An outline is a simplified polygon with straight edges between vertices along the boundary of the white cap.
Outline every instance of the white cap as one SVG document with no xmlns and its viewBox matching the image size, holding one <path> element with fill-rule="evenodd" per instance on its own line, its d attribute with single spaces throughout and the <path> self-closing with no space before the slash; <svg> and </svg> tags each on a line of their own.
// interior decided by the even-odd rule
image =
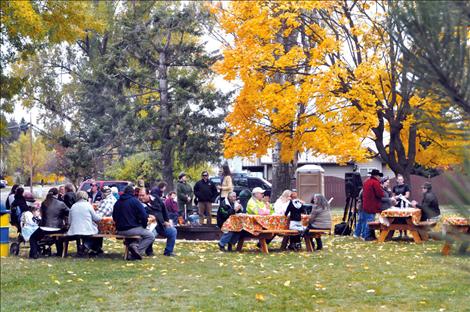
<svg viewBox="0 0 470 312">
<path fill-rule="evenodd" d="M 255 187 L 252 191 L 253 195 L 255 193 L 263 193 L 266 191 L 260 187 Z"/>
</svg>

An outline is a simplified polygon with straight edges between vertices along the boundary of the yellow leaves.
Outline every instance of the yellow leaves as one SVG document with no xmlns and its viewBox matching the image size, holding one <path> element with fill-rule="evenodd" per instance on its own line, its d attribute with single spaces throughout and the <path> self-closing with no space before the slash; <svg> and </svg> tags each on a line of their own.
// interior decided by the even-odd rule
<svg viewBox="0 0 470 312">
<path fill-rule="evenodd" d="M 264 302 L 265 300 L 265 299 L 264 295 L 260 293 L 256 293 L 255 295 L 255 299 L 258 301 Z"/>
<path fill-rule="evenodd" d="M 283 285 L 286 287 L 290 287 L 290 283 L 291 283 L 289 279 L 288 281 L 286 281 Z"/>
</svg>

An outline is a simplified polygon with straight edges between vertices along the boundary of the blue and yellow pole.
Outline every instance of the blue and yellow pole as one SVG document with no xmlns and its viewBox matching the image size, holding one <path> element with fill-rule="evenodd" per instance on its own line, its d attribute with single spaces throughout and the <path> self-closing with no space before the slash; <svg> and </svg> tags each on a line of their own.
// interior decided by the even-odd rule
<svg viewBox="0 0 470 312">
<path fill-rule="evenodd" d="M 0 257 L 7 257 L 9 254 L 9 218 L 10 212 L 6 210 L 4 205 L 0 202 Z"/>
</svg>

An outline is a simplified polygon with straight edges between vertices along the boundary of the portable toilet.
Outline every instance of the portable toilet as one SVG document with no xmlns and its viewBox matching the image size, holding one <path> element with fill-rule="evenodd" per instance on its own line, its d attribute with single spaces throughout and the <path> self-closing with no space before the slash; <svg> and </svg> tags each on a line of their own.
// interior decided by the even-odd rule
<svg viewBox="0 0 470 312">
<path fill-rule="evenodd" d="M 299 198 L 305 202 L 309 204 L 313 194 L 318 193 L 323 194 L 323 196 L 325 192 L 324 187 L 324 170 L 321 166 L 315 165 L 305 165 L 296 169 L 296 185 Z"/>
</svg>

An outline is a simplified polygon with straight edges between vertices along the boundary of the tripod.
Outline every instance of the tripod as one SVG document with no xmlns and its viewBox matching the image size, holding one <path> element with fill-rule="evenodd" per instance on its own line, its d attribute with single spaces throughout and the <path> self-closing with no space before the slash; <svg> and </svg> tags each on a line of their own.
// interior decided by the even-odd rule
<svg viewBox="0 0 470 312">
<path fill-rule="evenodd" d="M 342 222 L 346 222 L 347 226 L 345 226 L 341 235 L 349 235 L 354 232 L 353 231 L 356 225 L 357 213 L 357 203 L 358 197 L 355 197 L 347 196 L 344 211 Z"/>
</svg>

